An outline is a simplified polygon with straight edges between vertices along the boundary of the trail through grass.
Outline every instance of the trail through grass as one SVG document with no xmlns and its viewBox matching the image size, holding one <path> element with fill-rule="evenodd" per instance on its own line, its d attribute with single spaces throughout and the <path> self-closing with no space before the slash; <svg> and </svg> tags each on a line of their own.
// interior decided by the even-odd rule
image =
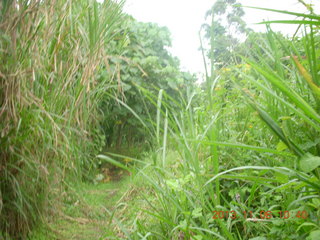
<svg viewBox="0 0 320 240">
<path fill-rule="evenodd" d="M 76 239 L 80 240 L 91 239 L 117 239 L 121 237 L 119 226 L 115 227 L 120 222 L 127 222 L 131 220 L 126 215 L 122 215 L 124 211 L 129 212 L 134 211 L 134 206 L 129 204 L 128 201 L 134 194 L 134 188 L 132 188 L 132 177 L 125 174 L 116 179 L 112 179 L 108 182 L 100 182 L 96 184 L 86 182 L 74 184 L 70 189 L 68 196 L 63 196 L 65 200 L 63 203 L 62 210 L 55 213 L 55 216 L 48 220 L 46 227 L 41 226 L 38 231 L 34 232 L 30 239 L 40 240 L 45 239 Z"/>
</svg>

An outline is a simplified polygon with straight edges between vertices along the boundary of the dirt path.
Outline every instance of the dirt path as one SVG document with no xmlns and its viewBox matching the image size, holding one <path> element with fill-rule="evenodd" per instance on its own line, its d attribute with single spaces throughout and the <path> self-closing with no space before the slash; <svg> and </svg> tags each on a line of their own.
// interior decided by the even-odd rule
<svg viewBox="0 0 320 240">
<path fill-rule="evenodd" d="M 95 184 L 91 183 L 80 183 L 71 187 L 71 193 L 69 196 L 65 196 L 65 201 L 61 209 L 54 213 L 54 217 L 49 222 L 46 230 L 42 228 L 34 233 L 31 239 L 38 240 L 50 239 L 63 240 L 69 240 L 73 239 L 82 240 L 119 239 L 122 235 L 117 223 L 117 218 L 120 217 L 123 219 L 119 214 L 123 209 L 123 205 L 121 203 L 131 191 L 127 189 L 131 181 L 131 177 L 126 174 L 122 174 L 121 177 L 111 178 L 104 178 L 106 182 L 101 181 Z"/>
</svg>

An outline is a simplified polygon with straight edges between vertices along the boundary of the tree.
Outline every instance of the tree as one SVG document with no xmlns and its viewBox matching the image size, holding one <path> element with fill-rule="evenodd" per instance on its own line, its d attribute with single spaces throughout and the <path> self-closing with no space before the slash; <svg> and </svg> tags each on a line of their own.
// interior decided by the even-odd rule
<svg viewBox="0 0 320 240">
<path fill-rule="evenodd" d="M 207 55 L 211 60 L 212 68 L 221 68 L 227 65 L 233 64 L 233 60 L 232 62 L 234 48 L 239 44 L 239 36 L 245 35 L 251 31 L 246 25 L 245 21 L 242 19 L 245 13 L 243 9 L 239 3 L 235 0 L 217 0 L 210 10 L 206 14 L 206 18 L 211 17 L 211 24 L 205 24 L 202 26 L 205 31 L 205 38 L 209 40 L 210 44 L 210 50 L 207 50 Z"/>
<path fill-rule="evenodd" d="M 106 98 L 103 105 L 103 110 L 105 113 L 105 118 L 102 124 L 107 138 L 107 144 L 110 146 L 115 146 L 119 148 L 122 144 L 131 144 L 144 141 L 148 135 L 145 128 L 140 121 L 132 115 L 132 110 L 136 113 L 149 129 L 153 128 L 150 120 L 150 116 L 155 116 L 156 110 L 150 101 L 142 94 L 137 86 L 141 86 L 149 91 L 154 95 L 158 94 L 159 89 L 164 89 L 168 95 L 177 100 L 187 81 L 195 82 L 195 78 L 190 74 L 181 72 L 179 68 L 179 60 L 171 55 L 167 49 L 171 46 L 170 31 L 165 27 L 161 27 L 154 23 L 145 23 L 139 22 L 128 16 L 126 25 L 123 26 L 122 32 L 127 34 L 127 39 L 123 47 L 123 53 L 121 57 L 109 58 L 110 68 L 114 69 L 118 68 L 118 85 L 115 90 L 118 91 L 118 98 L 125 104 L 119 104 L 117 100 Z M 113 44 L 120 44 L 115 41 Z"/>
</svg>

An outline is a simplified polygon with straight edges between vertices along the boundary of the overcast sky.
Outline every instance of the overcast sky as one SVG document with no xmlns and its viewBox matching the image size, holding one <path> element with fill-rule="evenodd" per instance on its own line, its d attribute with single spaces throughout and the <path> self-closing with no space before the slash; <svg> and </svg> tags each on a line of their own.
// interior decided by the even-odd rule
<svg viewBox="0 0 320 240">
<path fill-rule="evenodd" d="M 140 21 L 157 23 L 161 26 L 167 26 L 171 32 L 172 38 L 172 45 L 171 52 L 180 59 L 181 63 L 182 69 L 194 72 L 203 72 L 203 65 L 201 56 L 198 50 L 199 46 L 199 41 L 198 34 L 200 27 L 204 22 L 204 17 L 206 12 L 213 4 L 215 0 L 127 0 L 124 10 L 135 18 Z M 240 0 L 239 2 L 243 5 L 270 8 L 293 11 L 306 12 L 305 8 L 295 0 Z M 249 9 L 245 9 L 246 13 L 245 20 L 250 27 L 257 31 L 264 31 L 264 26 L 252 24 L 263 20 L 288 19 L 289 17 L 285 15 L 281 15 L 264 11 Z M 274 25 L 273 29 L 282 31 L 286 34 L 294 33 L 294 25 L 286 26 Z M 313 0 L 312 2 L 317 4 L 316 9 L 318 9 L 319 1 Z M 305 2 L 310 2 L 310 0 L 305 0 Z"/>
</svg>

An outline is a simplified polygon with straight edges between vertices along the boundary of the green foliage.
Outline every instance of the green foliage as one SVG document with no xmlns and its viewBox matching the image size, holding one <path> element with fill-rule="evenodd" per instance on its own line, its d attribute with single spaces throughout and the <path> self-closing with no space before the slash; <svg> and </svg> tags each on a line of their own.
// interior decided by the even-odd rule
<svg viewBox="0 0 320 240">
<path fill-rule="evenodd" d="M 167 48 L 171 46 L 170 34 L 167 28 L 151 23 L 144 23 L 138 22 L 130 17 L 127 17 L 126 24 L 121 27 L 121 32 L 127 32 L 127 37 L 121 57 L 110 58 L 110 67 L 118 71 L 118 85 L 117 98 L 112 98 L 106 97 L 102 104 L 102 110 L 106 113 L 102 126 L 107 137 L 109 146 L 119 148 L 123 145 L 143 144 L 147 139 L 150 143 L 151 134 L 146 129 L 153 130 L 154 126 L 150 121 L 156 112 L 153 106 L 141 91 L 141 87 L 155 94 L 160 89 L 166 90 L 167 94 L 178 100 L 178 96 L 185 86 L 185 85 L 194 81 L 194 77 L 190 74 L 179 71 L 179 61 L 168 52 Z M 132 115 L 133 111 L 139 119 Z"/>
<path fill-rule="evenodd" d="M 215 67 L 220 68 L 224 66 L 235 64 L 236 60 L 234 57 L 234 50 L 239 43 L 239 36 L 245 35 L 252 30 L 247 28 L 245 21 L 241 18 L 245 15 L 243 8 L 236 0 L 217 0 L 212 7 L 206 14 L 206 18 L 211 17 L 211 24 L 205 24 L 201 27 L 204 29 L 205 33 L 204 37 L 209 40 L 209 45 L 211 49 L 208 52 L 208 56 L 212 63 Z"/>
</svg>

